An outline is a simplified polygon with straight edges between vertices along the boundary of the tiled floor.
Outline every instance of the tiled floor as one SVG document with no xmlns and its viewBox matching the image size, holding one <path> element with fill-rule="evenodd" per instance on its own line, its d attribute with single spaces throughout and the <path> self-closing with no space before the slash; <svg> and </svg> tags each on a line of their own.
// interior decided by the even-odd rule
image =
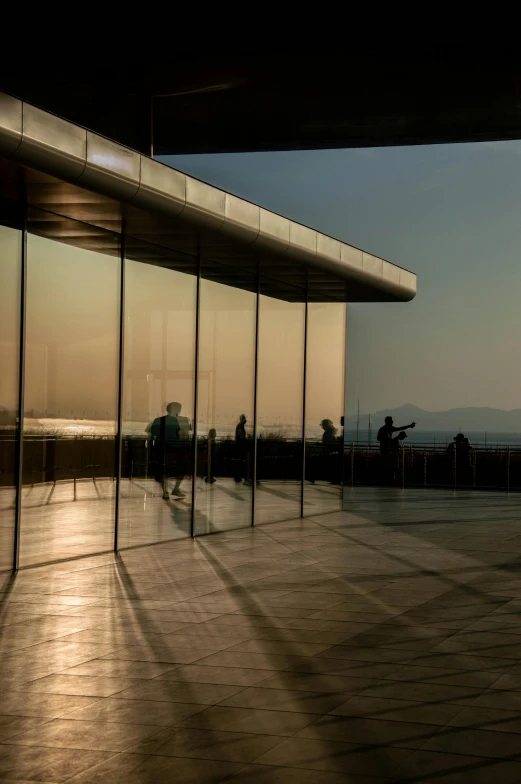
<svg viewBox="0 0 521 784">
<path fill-rule="evenodd" d="M 519 783 L 521 774 L 521 495 L 360 489 L 346 492 L 349 511 L 177 541 L 124 552 L 119 559 L 105 555 L 21 571 L 15 578 L 4 574 L 0 606 L 0 646 L 2 689 L 0 696 L 0 781 L 153 783 L 310 784 L 375 784 L 379 782 Z"/>
</svg>

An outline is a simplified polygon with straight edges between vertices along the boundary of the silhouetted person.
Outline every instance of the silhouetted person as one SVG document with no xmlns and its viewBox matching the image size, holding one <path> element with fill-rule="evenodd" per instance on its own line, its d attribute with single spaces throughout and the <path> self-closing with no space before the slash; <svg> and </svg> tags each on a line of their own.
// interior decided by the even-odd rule
<svg viewBox="0 0 521 784">
<path fill-rule="evenodd" d="M 245 427 L 247 420 L 246 415 L 242 414 L 241 415 L 235 429 L 236 463 L 235 481 L 238 483 L 244 479 L 246 483 L 248 481 L 247 462 L 247 437 Z"/>
<path fill-rule="evenodd" d="M 408 435 L 402 430 L 397 437 L 393 438 L 391 441 L 389 449 L 392 462 L 393 477 L 395 480 L 399 478 L 400 464 L 400 460 L 402 452 L 402 442 Z"/>
<path fill-rule="evenodd" d="M 405 429 L 414 428 L 416 423 L 414 422 L 406 426 L 395 427 L 391 415 L 385 418 L 385 424 L 378 430 L 377 439 L 380 444 L 381 472 L 382 482 L 388 482 L 393 480 L 395 469 L 395 463 L 394 450 L 399 444 L 393 447 L 393 433 L 407 430 Z"/>
<path fill-rule="evenodd" d="M 328 419 L 323 419 L 320 424 L 323 430 L 322 439 L 322 444 L 327 445 L 336 444 L 336 435 L 337 431 L 333 424 L 332 420 Z"/>
<path fill-rule="evenodd" d="M 166 408 L 167 414 L 157 418 L 146 428 L 152 438 L 152 454 L 155 465 L 155 479 L 162 484 L 163 494 L 163 499 L 167 500 L 169 497 L 167 483 L 169 477 L 173 477 L 175 481 L 174 487 L 171 492 L 172 496 L 184 497 L 184 493 L 179 488 L 184 477 L 183 462 L 184 458 L 183 449 L 186 440 L 185 431 L 182 432 L 179 417 L 182 405 L 176 401 L 168 404 Z"/>
<path fill-rule="evenodd" d="M 465 437 L 463 433 L 458 433 L 453 440 L 453 444 L 449 445 L 448 450 L 455 454 L 456 464 L 456 481 L 460 483 L 470 483 L 472 475 L 472 465 L 471 454 L 472 448 L 469 439 Z"/>
<path fill-rule="evenodd" d="M 337 437 L 337 431 L 331 419 L 323 419 L 320 424 L 323 430 L 322 438 L 321 457 L 321 465 L 320 474 L 330 482 L 335 483 L 339 482 L 339 473 L 336 466 L 339 447 Z"/>
<path fill-rule="evenodd" d="M 214 483 L 216 480 L 213 474 L 213 466 L 215 457 L 216 443 L 216 430 L 213 428 L 211 428 L 208 433 L 207 442 L 207 467 L 205 481 L 208 483 Z"/>
<path fill-rule="evenodd" d="M 381 456 L 389 454 L 391 448 L 391 444 L 393 440 L 393 433 L 406 430 L 407 429 L 415 427 L 416 423 L 414 422 L 406 426 L 395 427 L 393 423 L 393 419 L 390 415 L 385 418 L 385 424 L 378 430 L 377 439 L 380 443 L 380 452 Z"/>
</svg>

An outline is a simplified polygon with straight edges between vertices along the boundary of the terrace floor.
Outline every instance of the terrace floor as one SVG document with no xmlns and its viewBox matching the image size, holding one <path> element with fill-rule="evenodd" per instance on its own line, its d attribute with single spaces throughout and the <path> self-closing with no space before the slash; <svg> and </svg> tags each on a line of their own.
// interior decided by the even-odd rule
<svg viewBox="0 0 521 784">
<path fill-rule="evenodd" d="M 129 784 L 159 782 L 255 784 L 375 784 L 379 782 L 521 782 L 521 495 L 486 493 L 361 488 L 346 491 L 347 511 L 163 543 L 148 547 L 23 570 L 15 576 L 4 574 L 0 597 L 0 780 Z"/>
</svg>

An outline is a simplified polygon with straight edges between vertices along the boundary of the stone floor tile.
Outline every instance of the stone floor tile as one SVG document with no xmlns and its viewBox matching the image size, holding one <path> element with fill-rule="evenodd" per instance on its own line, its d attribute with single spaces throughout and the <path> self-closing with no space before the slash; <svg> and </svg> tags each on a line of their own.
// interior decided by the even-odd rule
<svg viewBox="0 0 521 784">
<path fill-rule="evenodd" d="M 440 726 L 427 724 L 358 717 L 350 717 L 335 715 L 329 715 L 321 718 L 298 733 L 296 737 L 329 740 L 367 745 L 387 745 L 408 748 L 417 748 L 422 747 L 424 743 L 440 730 Z"/>
<path fill-rule="evenodd" d="M 118 699 L 109 697 L 93 702 L 89 705 L 75 709 L 63 715 L 63 717 L 81 721 L 110 722 L 125 724 L 145 725 L 162 727 L 167 726 L 172 726 L 204 710 L 207 706 L 203 704 L 188 704 L 163 701 Z"/>
<path fill-rule="evenodd" d="M 61 671 L 59 674 L 66 675 L 76 675 L 101 677 L 102 676 L 132 678 L 143 680 L 150 679 L 164 675 L 177 669 L 179 665 L 155 662 L 112 659 L 95 659 Z"/>
<path fill-rule="evenodd" d="M 80 754 L 73 749 L 48 748 L 34 746 L 30 747 L 0 744 L 0 778 L 4 780 L 9 778 L 17 780 L 21 779 L 48 782 L 64 782 L 79 773 L 113 756 L 112 752 L 89 751 L 85 750 Z"/>
<path fill-rule="evenodd" d="M 357 744 L 327 740 L 295 737 L 286 740 L 257 759 L 256 763 L 284 766 L 322 771 L 323 770 L 370 775 L 384 775 L 389 776 L 414 753 L 409 749 L 385 746 L 361 746 Z"/>
<path fill-rule="evenodd" d="M 445 753 L 423 750 L 418 750 L 394 771 L 395 781 L 404 782 L 435 782 L 441 784 L 489 784 L 496 781 L 502 784 L 517 784 L 521 779 L 521 763 L 517 761 L 506 761 L 462 754 Z"/>
<path fill-rule="evenodd" d="M 339 715 L 355 717 L 362 717 L 394 721 L 424 723 L 444 726 L 462 710 L 462 706 L 451 703 L 440 703 L 420 702 L 403 699 L 395 699 L 372 697 L 358 694 L 350 697 L 347 701 L 330 712 L 333 715 Z"/>
<path fill-rule="evenodd" d="M 329 643 L 319 644 L 321 643 L 302 642 L 294 640 L 251 639 L 244 642 L 228 647 L 228 651 L 236 651 L 252 653 L 271 654 L 285 654 L 295 656 L 313 656 L 326 650 L 331 647 Z"/>
<path fill-rule="evenodd" d="M 242 691 L 243 687 L 231 685 L 195 682 L 170 681 L 153 679 L 155 680 L 148 680 L 119 692 L 118 699 L 161 701 L 211 705 L 218 703 Z"/>
<path fill-rule="evenodd" d="M 219 784 L 242 767 L 241 763 L 236 763 L 208 760 L 188 759 L 160 756 L 122 753 L 113 756 L 106 761 L 91 768 L 84 773 L 70 779 L 71 784 L 135 784 L 189 784 Z"/>
<path fill-rule="evenodd" d="M 296 655 L 268 653 L 264 654 L 238 651 L 222 651 L 211 655 L 207 656 L 198 660 L 198 664 L 216 666 L 224 666 L 244 668 L 276 670 L 283 670 L 292 665 L 295 665 L 302 661 L 302 656 Z"/>
<path fill-rule="evenodd" d="M 471 687 L 447 685 L 440 683 L 426 682 L 407 682 L 386 680 L 370 687 L 363 692 L 363 696 L 367 696 L 427 702 L 450 703 L 464 705 L 472 704 L 482 693 L 484 689 Z"/>
<path fill-rule="evenodd" d="M 281 767 L 269 765 L 249 764 L 241 768 L 239 772 L 228 778 L 229 784 L 317 784 L 317 772 L 313 770 L 308 770 L 286 767 Z M 386 784 L 392 780 L 388 778 L 359 775 L 348 773 L 339 773 L 321 770 L 320 775 L 320 784 Z"/>
<path fill-rule="evenodd" d="M 214 649 L 195 649 L 192 647 L 179 647 L 175 645 L 167 645 L 160 641 L 155 645 L 155 641 L 151 644 L 143 644 L 120 647 L 102 658 L 111 659 L 157 662 L 180 664 L 192 663 L 208 656 L 214 653 Z"/>
<path fill-rule="evenodd" d="M 213 730 L 175 727 L 164 730 L 137 745 L 132 749 L 133 753 L 165 756 L 188 757 L 246 763 L 252 761 L 284 740 L 284 736 L 276 736 Z"/>
<path fill-rule="evenodd" d="M 242 668 L 222 667 L 195 664 L 177 666 L 158 676 L 156 680 L 183 681 L 189 683 L 196 683 L 219 684 L 245 687 L 254 685 L 274 675 L 276 671 L 269 670 Z"/>
<path fill-rule="evenodd" d="M 17 745 L 26 746 L 35 746 L 51 748 L 68 748 L 118 752 L 127 749 L 146 738 L 156 734 L 159 730 L 158 726 L 135 725 L 82 720 L 65 719 L 61 718 L 49 721 L 39 727 L 33 728 L 12 737 L 6 742 Z"/>
<path fill-rule="evenodd" d="M 351 645 L 349 640 L 349 645 L 343 645 L 333 646 L 316 655 L 320 657 L 343 659 L 382 662 L 395 662 L 404 664 L 414 659 L 419 654 L 415 651 L 405 651 L 395 650 L 391 648 L 376 648 Z"/>
<path fill-rule="evenodd" d="M 60 674 L 53 674 L 27 683 L 24 687 L 27 691 L 61 695 L 76 695 L 96 697 L 106 697 L 124 690 L 133 685 L 133 680 L 129 678 L 100 676 L 100 677 Z"/>
<path fill-rule="evenodd" d="M 504 672 L 511 671 L 515 663 L 515 659 L 499 658 L 469 654 L 445 653 L 431 653 L 427 652 L 419 655 L 414 661 L 415 665 L 468 670 L 483 670 L 489 672 Z"/>
<path fill-rule="evenodd" d="M 509 710 L 517 710 L 521 711 L 521 691 L 510 691 L 490 688 L 478 696 L 473 704 L 480 707 L 486 707 Z"/>
<path fill-rule="evenodd" d="M 506 758 L 521 757 L 521 746 L 519 734 L 511 733 L 499 730 L 491 731 L 473 728 L 452 726 L 441 730 L 430 738 L 422 745 L 423 749 L 445 753 L 465 754 L 499 759 Z"/>
<path fill-rule="evenodd" d="M 324 673 L 298 673 L 285 671 L 271 676 L 257 684 L 258 688 L 299 690 L 306 691 L 314 691 L 324 693 L 358 693 L 379 682 L 368 678 L 349 676 Z"/>
<path fill-rule="evenodd" d="M 35 727 L 41 726 L 50 720 L 49 718 L 16 716 L 9 715 L 5 716 L 0 714 L 0 742 L 2 743 L 17 735 Z"/>
<path fill-rule="evenodd" d="M 403 681 L 419 681 L 428 683 L 461 686 L 467 686 L 485 689 L 489 687 L 502 688 L 501 683 L 502 679 L 508 677 L 497 672 L 490 672 L 479 670 L 471 670 L 451 669 L 421 665 L 416 660 L 410 664 L 403 666 L 386 677 L 390 680 Z"/>
<path fill-rule="evenodd" d="M 64 715 L 69 711 L 85 707 L 96 701 L 96 697 L 33 692 L 15 689 L 15 690 L 2 692 L 0 696 L 2 715 L 9 715 L 48 718 L 56 718 Z"/>
<path fill-rule="evenodd" d="M 487 730 L 521 734 L 521 714 L 513 710 L 503 710 L 496 708 L 488 708 L 472 705 L 464 709 L 453 718 L 448 724 L 454 726 L 473 728 Z"/>
<path fill-rule="evenodd" d="M 258 687 L 250 687 L 221 702 L 221 706 L 287 711 L 303 713 L 326 713 L 343 703 L 347 695 L 340 693 L 326 693 L 320 692 L 285 689 L 265 689 Z"/>
<path fill-rule="evenodd" d="M 317 714 L 264 709 L 212 706 L 201 712 L 179 723 L 179 726 L 196 728 L 261 734 L 291 736 L 318 718 Z"/>
</svg>

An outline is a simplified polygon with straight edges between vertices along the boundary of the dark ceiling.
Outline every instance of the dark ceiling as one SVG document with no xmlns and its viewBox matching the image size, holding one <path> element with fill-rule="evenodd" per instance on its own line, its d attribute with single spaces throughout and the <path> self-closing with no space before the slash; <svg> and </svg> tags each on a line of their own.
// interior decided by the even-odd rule
<svg viewBox="0 0 521 784">
<path fill-rule="evenodd" d="M 153 154 L 202 153 L 424 144 L 521 138 L 521 61 L 517 53 L 488 56 L 483 48 L 472 53 L 458 50 L 403 52 L 376 52 L 368 46 L 367 50 L 346 54 L 229 56 L 208 56 L 205 60 L 192 54 L 178 54 L 165 62 L 126 62 L 119 66 L 99 61 L 83 71 L 80 65 L 59 76 L 38 78 L 4 68 L 0 80 L 1 89 L 145 153 L 150 153 L 150 110 L 153 106 Z"/>
</svg>

